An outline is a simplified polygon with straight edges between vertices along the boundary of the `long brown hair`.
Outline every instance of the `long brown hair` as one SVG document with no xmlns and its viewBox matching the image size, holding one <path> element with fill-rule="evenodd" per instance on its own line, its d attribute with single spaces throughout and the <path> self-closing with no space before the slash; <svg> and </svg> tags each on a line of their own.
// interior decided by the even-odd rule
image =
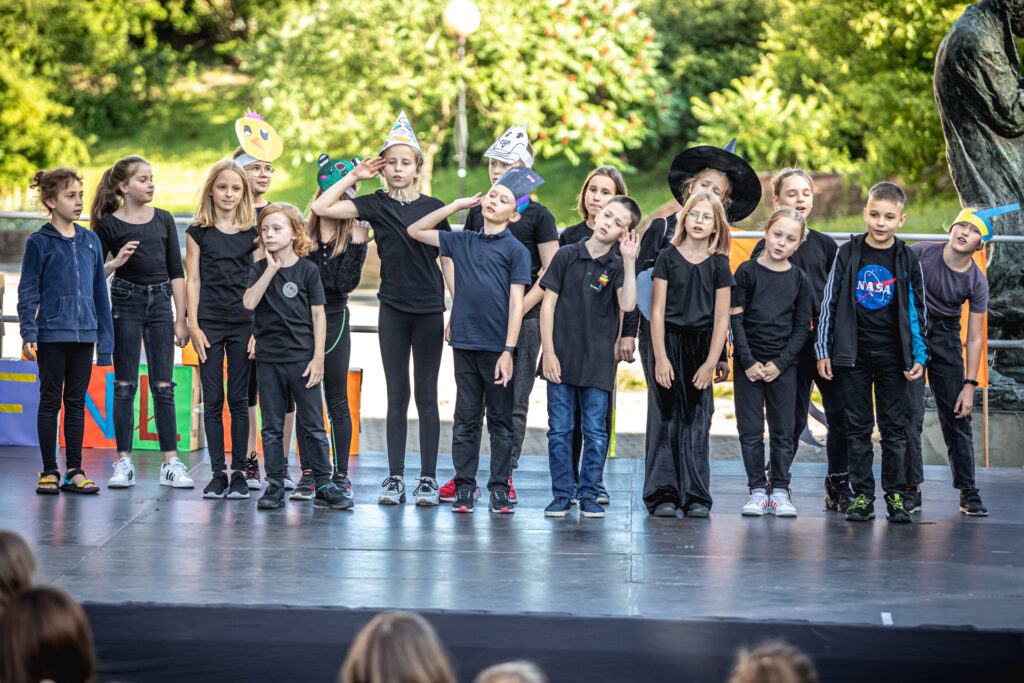
<svg viewBox="0 0 1024 683">
<path fill-rule="evenodd" d="M 53 587 L 41 587 L 23 591 L 12 598 L 0 615 L 0 631 L 4 636 L 0 641 L 0 679 L 7 683 L 35 683 L 44 679 L 65 683 L 94 681 L 95 669 L 91 630 L 83 610 L 66 591 Z"/>
<path fill-rule="evenodd" d="M 262 239 L 262 225 L 267 217 L 274 214 L 281 213 L 287 218 L 292 229 L 294 237 L 293 250 L 300 258 L 310 253 L 314 245 L 306 231 L 302 215 L 298 208 L 290 204 L 279 202 L 268 204 L 261 212 L 257 225 L 257 238 L 262 249 L 267 251 Z"/>
<path fill-rule="evenodd" d="M 334 236 L 331 241 L 331 259 L 336 258 L 343 254 L 348 246 L 355 221 L 354 217 L 345 219 L 336 219 L 339 224 Z M 309 217 L 305 226 L 305 232 L 311 242 L 311 248 L 315 248 L 321 240 L 321 229 L 322 217 L 311 210 L 312 202 L 322 195 L 323 190 L 319 188 L 313 196 L 307 209 Z"/>
<path fill-rule="evenodd" d="M 713 231 L 709 241 L 709 251 L 714 254 L 728 255 L 731 247 L 731 241 L 730 228 L 726 216 L 724 206 L 717 196 L 708 192 L 700 192 L 689 197 L 677 215 L 677 226 L 671 242 L 678 248 L 687 237 L 684 222 L 687 214 L 701 201 L 707 201 L 712 205 L 713 225 Z"/>
<path fill-rule="evenodd" d="M 30 188 L 38 191 L 40 204 L 45 211 L 52 214 L 52 210 L 45 203 L 46 199 L 56 200 L 59 194 L 74 182 L 82 183 L 82 179 L 75 170 L 63 167 L 50 170 L 39 170 L 34 175 Z"/>
<path fill-rule="evenodd" d="M 134 175 L 137 165 L 142 164 L 150 165 L 148 161 L 141 156 L 131 155 L 120 159 L 104 172 L 96 189 L 90 211 L 90 228 L 95 230 L 98 222 L 105 216 L 113 213 L 123 206 L 124 198 L 120 185 L 128 181 Z"/>
<path fill-rule="evenodd" d="M 256 224 L 256 214 L 253 202 L 253 190 L 251 182 L 243 167 L 232 159 L 224 159 L 214 164 L 210 169 L 198 194 L 198 203 L 193 223 L 205 227 L 212 227 L 216 222 L 216 212 L 212 197 L 213 188 L 217 178 L 223 171 L 231 171 L 237 174 L 242 181 L 244 188 L 242 195 L 235 209 L 235 223 L 241 231 L 248 230 Z"/>
<path fill-rule="evenodd" d="M 718 175 L 724 178 L 726 182 L 726 188 L 720 200 L 724 208 L 728 208 L 732 202 L 731 196 L 732 184 L 727 174 L 717 169 L 711 168 L 705 168 L 690 178 L 682 182 L 680 186 L 680 195 L 684 200 L 688 199 L 690 194 L 698 182 L 702 179 L 713 173 Z"/>
<path fill-rule="evenodd" d="M 358 634 L 349 651 L 338 677 L 339 683 L 457 683 L 448 658 L 434 630 L 424 618 L 414 613 L 400 612 L 382 612 L 374 617 Z"/>
<path fill-rule="evenodd" d="M 25 540 L 17 533 L 7 530 L 0 530 L 0 609 L 14 595 L 31 587 L 34 581 L 36 572 L 36 559 L 31 549 Z"/>
<path fill-rule="evenodd" d="M 624 196 L 628 195 L 627 187 L 624 179 L 620 171 L 615 166 L 609 165 L 596 168 L 589 173 L 583 184 L 577 200 L 577 211 L 586 222 L 590 217 L 586 208 L 585 196 L 589 185 L 593 178 L 597 176 L 603 176 L 611 179 L 615 187 L 614 195 L 619 196 Z"/>
</svg>

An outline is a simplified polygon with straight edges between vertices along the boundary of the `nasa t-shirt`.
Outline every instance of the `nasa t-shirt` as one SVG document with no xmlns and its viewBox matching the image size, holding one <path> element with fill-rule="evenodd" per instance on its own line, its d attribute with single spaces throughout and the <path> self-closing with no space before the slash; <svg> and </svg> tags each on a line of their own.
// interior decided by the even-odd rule
<svg viewBox="0 0 1024 683">
<path fill-rule="evenodd" d="M 253 331 L 256 343 L 255 359 L 260 362 L 274 363 L 307 362 L 312 360 L 315 344 L 311 306 L 325 304 L 325 295 L 317 266 L 308 259 L 300 258 L 292 266 L 280 268 L 271 281 L 264 295 L 255 309 Z M 254 263 L 250 268 L 246 288 L 252 287 L 266 270 L 267 262 L 263 259 Z"/>
<path fill-rule="evenodd" d="M 887 249 L 877 249 L 863 244 L 855 289 L 859 345 L 867 344 L 874 348 L 897 345 L 899 337 L 898 322 L 898 303 L 895 299 L 896 295 L 895 262 L 895 244 Z"/>
</svg>

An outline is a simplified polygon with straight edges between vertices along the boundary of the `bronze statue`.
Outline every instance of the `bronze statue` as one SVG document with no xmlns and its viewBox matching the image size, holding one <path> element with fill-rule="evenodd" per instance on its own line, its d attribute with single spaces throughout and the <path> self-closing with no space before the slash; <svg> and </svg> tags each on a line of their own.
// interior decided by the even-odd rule
<svg viewBox="0 0 1024 683">
<path fill-rule="evenodd" d="M 1024 203 L 1024 90 L 1020 78 L 1020 62 L 1014 36 L 1024 36 L 1024 0 L 981 0 L 967 8 L 942 41 L 936 55 L 934 78 L 934 94 L 945 137 L 947 158 L 952 178 L 963 206 L 990 207 L 1013 203 Z M 989 333 L 992 339 L 1024 339 L 1024 245 L 999 244 L 989 246 Z M 1024 353 L 999 351 L 992 368 L 1020 383 L 1024 383 Z M 995 224 L 996 234 L 1017 235 L 1024 233 L 1024 211 L 999 217 Z"/>
</svg>

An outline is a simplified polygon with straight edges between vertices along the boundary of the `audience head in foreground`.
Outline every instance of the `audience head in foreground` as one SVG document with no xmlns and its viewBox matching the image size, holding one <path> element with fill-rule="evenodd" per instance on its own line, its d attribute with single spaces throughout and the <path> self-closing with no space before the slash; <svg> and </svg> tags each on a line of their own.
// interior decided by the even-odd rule
<svg viewBox="0 0 1024 683">
<path fill-rule="evenodd" d="M 495 665 L 484 670 L 475 678 L 474 683 L 547 683 L 547 679 L 539 667 L 528 661 L 519 660 Z"/>
<path fill-rule="evenodd" d="M 95 671 L 91 631 L 84 612 L 75 600 L 64 590 L 52 587 L 29 588 L 13 596 L 0 615 L 0 679 L 6 683 L 38 683 L 43 680 L 58 683 L 89 683 L 95 679 Z"/>
<path fill-rule="evenodd" d="M 742 648 L 737 655 L 737 660 L 728 683 L 817 683 L 818 679 L 815 668 L 809 657 L 798 649 L 782 641 L 768 641 L 758 646 L 752 652 Z"/>
<path fill-rule="evenodd" d="M 31 587 L 34 583 L 36 570 L 36 561 L 33 553 L 27 542 L 18 534 L 10 530 L 0 529 L 0 610 L 14 595 Z"/>
<path fill-rule="evenodd" d="M 374 617 L 358 634 L 350 649 L 339 675 L 339 683 L 455 683 L 455 677 L 447 655 L 435 631 L 425 619 L 415 613 L 397 612 L 382 612 Z"/>
</svg>

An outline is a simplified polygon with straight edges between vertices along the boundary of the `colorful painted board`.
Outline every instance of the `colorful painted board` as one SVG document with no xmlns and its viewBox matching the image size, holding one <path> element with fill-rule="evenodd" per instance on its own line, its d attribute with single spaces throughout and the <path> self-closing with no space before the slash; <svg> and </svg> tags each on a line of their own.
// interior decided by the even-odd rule
<svg viewBox="0 0 1024 683">
<path fill-rule="evenodd" d="M 39 402 L 38 369 L 35 361 L 17 360 L 0 360 L 0 446 L 38 446 L 38 435 L 36 425 L 36 418 Z"/>
</svg>

